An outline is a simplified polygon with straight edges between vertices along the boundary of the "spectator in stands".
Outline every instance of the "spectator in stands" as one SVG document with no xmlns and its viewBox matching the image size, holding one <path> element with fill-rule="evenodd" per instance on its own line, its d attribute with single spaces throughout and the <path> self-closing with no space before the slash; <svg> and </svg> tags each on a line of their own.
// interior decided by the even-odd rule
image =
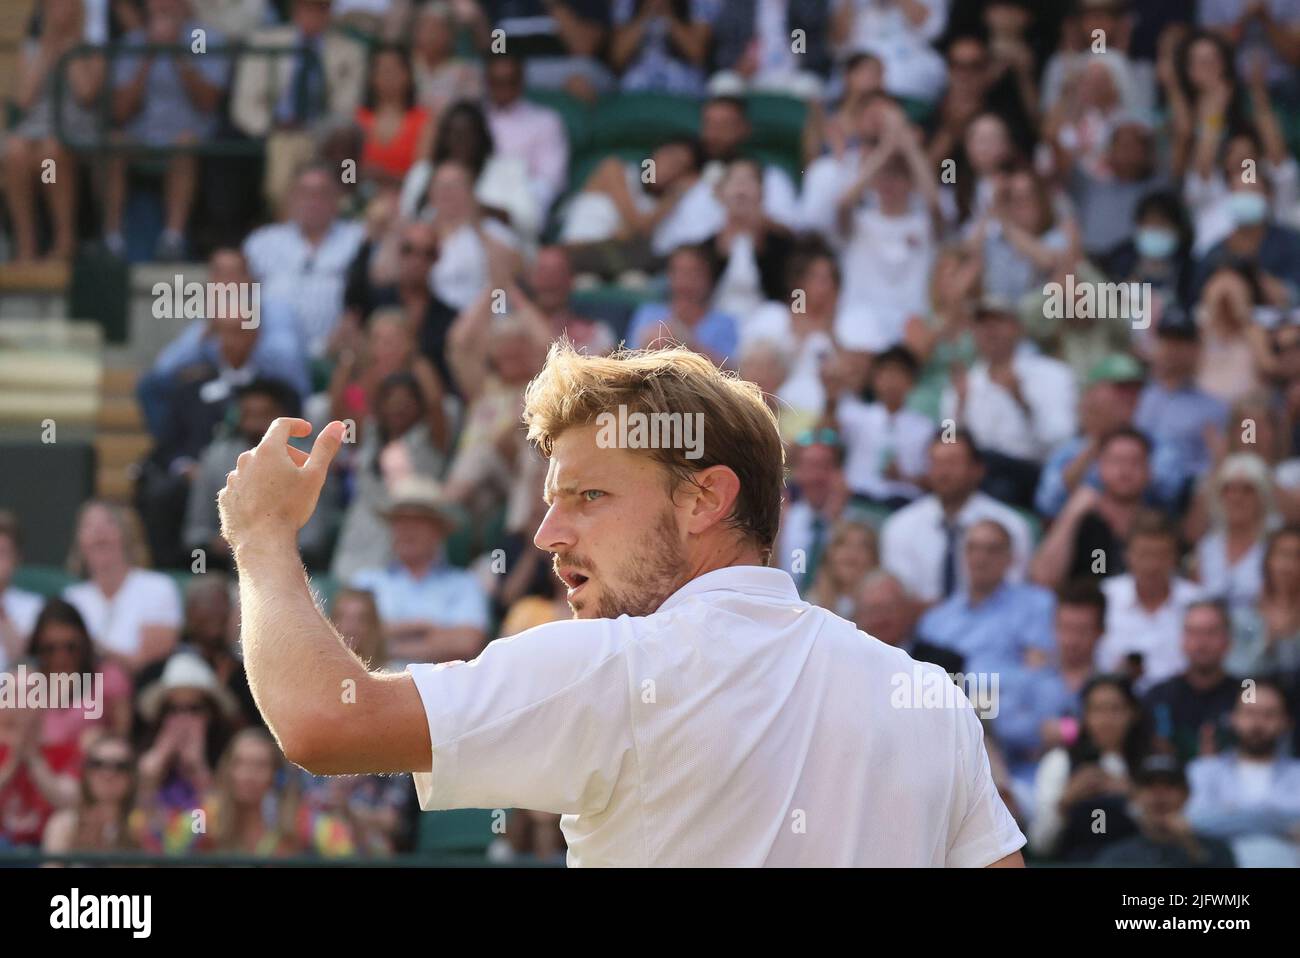
<svg viewBox="0 0 1300 958">
<path fill-rule="evenodd" d="M 934 223 L 938 215 L 938 189 L 915 130 L 900 108 L 893 107 L 883 113 L 884 120 L 878 143 L 861 154 L 860 166 L 837 199 L 835 210 L 836 229 L 843 246 L 841 265 L 846 281 L 836 322 L 836 338 L 843 348 L 876 353 L 901 341 L 908 318 L 925 313 L 935 250 Z"/>
<path fill-rule="evenodd" d="M 1300 527 L 1289 525 L 1273 531 L 1267 538 L 1261 565 L 1261 587 L 1257 601 L 1233 609 L 1233 648 L 1227 666 L 1233 674 L 1246 677 L 1271 676 L 1300 671 Z"/>
<path fill-rule="evenodd" d="M 598 59 L 609 37 L 610 17 L 609 5 L 592 0 L 489 0 L 482 4 L 456 0 L 453 9 L 460 21 L 469 27 L 481 52 L 495 56 L 500 53 L 493 44 L 493 29 L 502 31 L 509 39 L 510 51 L 522 54 L 527 87 L 547 90 L 564 90 L 587 101 L 614 88 L 614 80 L 607 67 Z"/>
<path fill-rule="evenodd" d="M 824 428 L 807 431 L 796 439 L 791 454 L 790 478 L 797 494 L 784 503 L 774 565 L 791 573 L 803 594 L 812 587 L 829 544 L 830 534 L 839 520 L 853 517 L 843 470 L 845 451 L 841 438 L 833 429 Z"/>
<path fill-rule="evenodd" d="M 506 278 L 517 274 L 518 268 L 517 240 L 514 234 L 498 220 L 489 216 L 473 193 L 472 170 L 456 161 L 447 159 L 438 167 L 432 178 L 429 192 L 431 209 L 425 209 L 437 236 L 438 257 L 430 275 L 435 296 L 457 309 L 464 310 L 490 285 L 500 289 Z"/>
<path fill-rule="evenodd" d="M 1031 575 L 1043 585 L 1054 588 L 1067 579 L 1123 573 L 1128 568 L 1124 545 L 1143 507 L 1143 498 L 1150 482 L 1150 444 L 1144 435 L 1131 427 L 1121 426 L 1108 434 L 1099 442 L 1097 465 L 1100 488 L 1084 483 L 1076 486 L 1040 546 L 1031 566 Z"/>
<path fill-rule="evenodd" d="M 614 331 L 607 322 L 582 315 L 573 308 L 574 274 L 570 254 L 564 246 L 549 245 L 539 248 L 527 271 L 525 282 L 528 292 L 516 291 L 516 304 L 522 311 L 533 310 L 549 328 L 552 339 L 567 337 L 579 350 L 595 354 L 608 353 L 616 344 Z"/>
<path fill-rule="evenodd" d="M 667 263 L 668 297 L 667 302 L 642 304 L 630 320 L 628 343 L 634 348 L 653 348 L 661 342 L 678 343 L 703 354 L 719 365 L 734 363 L 739 343 L 739 332 L 734 317 L 710 307 L 719 270 L 716 258 L 709 246 L 683 246 L 672 252 Z"/>
<path fill-rule="evenodd" d="M 811 427 L 826 413 L 828 391 L 823 382 L 843 367 L 844 375 L 832 380 L 836 397 L 849 388 L 849 363 L 837 363 L 834 327 L 841 277 L 835 257 L 825 245 L 814 239 L 798 242 L 790 254 L 784 283 L 787 293 L 780 302 L 765 303 L 741 327 L 742 355 L 756 345 L 767 345 L 779 364 L 771 392 L 779 401 L 776 410 L 783 434 L 789 440 Z"/>
<path fill-rule="evenodd" d="M 17 662 L 26 646 L 44 601 L 41 596 L 13 585 L 13 580 L 22 558 L 20 529 L 16 516 L 7 510 L 0 510 L 0 670 L 5 669 L 10 662 Z"/>
<path fill-rule="evenodd" d="M 261 284 L 262 303 L 278 302 L 291 303 L 299 336 L 310 358 L 323 357 L 342 312 L 347 271 L 365 237 L 365 225 L 339 219 L 340 184 L 338 171 L 322 165 L 308 165 L 297 174 L 290 199 L 288 220 L 256 229 L 245 241 L 243 249 L 252 277 Z"/>
<path fill-rule="evenodd" d="M 964 533 L 962 547 L 966 577 L 963 585 L 948 598 L 925 613 L 917 627 L 919 638 L 961 654 L 966 671 L 990 672 L 1024 663 L 1030 650 L 1038 650 L 1044 658 L 1051 648 L 1054 599 L 1050 591 L 1033 584 L 1008 582 L 1007 575 L 1012 563 L 1013 540 L 1007 529 L 991 518 L 974 522 Z"/>
<path fill-rule="evenodd" d="M 1140 768 L 1151 750 L 1150 734 L 1138 700 L 1125 678 L 1102 674 L 1090 680 L 1081 694 L 1082 714 L 1077 738 L 1071 744 L 1058 746 L 1044 756 L 1036 774 L 1034 786 L 1036 811 L 1029 832 L 1031 847 L 1045 857 L 1078 862 L 1093 859 L 1107 844 L 1125 839 L 1137 831 L 1126 809 L 1132 786 L 1130 776 Z M 1094 830 L 1095 811 L 1104 811 L 1108 827 L 1103 831 Z"/>
<path fill-rule="evenodd" d="M 825 549 L 825 560 L 818 563 L 817 572 L 805 596 L 806 600 L 846 618 L 852 617 L 861 584 L 867 575 L 876 569 L 879 563 L 877 534 L 874 527 L 864 521 L 852 518 L 843 518 L 832 527 Z"/>
<path fill-rule="evenodd" d="M 382 565 L 391 552 L 388 524 L 380 516 L 390 489 L 401 479 L 413 475 L 439 478 L 446 469 L 447 453 L 435 437 L 427 407 L 426 392 L 411 373 L 394 373 L 379 383 L 373 405 L 373 421 L 362 431 L 351 474 L 352 497 L 344 515 L 338 541 L 334 549 L 331 571 L 336 578 L 346 581 L 362 569 Z"/>
<path fill-rule="evenodd" d="M 81 753 L 77 742 L 48 743 L 43 736 L 42 713 L 39 709 L 0 707 L 0 848 L 39 846 L 43 830 L 53 811 L 75 800 L 77 782 L 76 769 Z M 14 675 L 1 673 L 9 681 Z"/>
<path fill-rule="evenodd" d="M 964 570 L 959 559 L 962 534 L 979 520 L 994 519 L 1010 533 L 1013 546 L 1009 577 L 1013 582 L 1022 580 L 1032 547 L 1031 533 L 1025 520 L 1009 507 L 978 490 L 985 471 L 981 452 L 969 432 L 960 429 L 953 432 L 941 431 L 929 445 L 926 486 L 932 491 L 889 516 L 882 529 L 882 565 L 901 580 L 910 592 L 928 606 L 950 596 L 963 584 Z"/>
<path fill-rule="evenodd" d="M 1239 453 L 1227 457 L 1216 471 L 1209 492 L 1209 507 L 1212 517 L 1211 529 L 1196 543 L 1196 564 L 1198 580 L 1205 592 L 1226 601 L 1234 610 L 1255 604 L 1261 591 L 1266 537 L 1275 521 L 1273 486 L 1267 464 L 1258 456 L 1248 453 Z"/>
<path fill-rule="evenodd" d="M 1054 277 L 1072 272 L 1078 259 L 1078 234 L 1073 220 L 1058 213 L 1054 208 L 1046 183 L 1027 167 L 1006 173 L 998 184 L 992 202 L 972 231 L 969 241 L 984 252 L 983 286 L 986 295 L 1016 303 L 1024 296 L 1041 291 L 1045 283 Z"/>
<path fill-rule="evenodd" d="M 68 564 L 73 574 L 87 579 L 64 590 L 64 598 L 80 612 L 98 650 L 133 673 L 152 662 L 169 655 L 176 643 L 183 618 L 179 590 L 167 575 L 147 569 L 149 564 L 138 518 L 133 513 L 104 501 L 92 500 L 82 506 L 77 517 L 75 537 Z"/>
<path fill-rule="evenodd" d="M 939 647 L 918 638 L 915 632 L 917 603 L 896 576 L 878 568 L 867 575 L 860 586 L 852 619 L 859 628 L 870 636 L 887 644 L 901 649 L 917 661 L 938 665 L 950 674 L 961 672 L 964 664 L 961 655 L 949 649 Z"/>
<path fill-rule="evenodd" d="M 712 59 L 716 72 L 709 82 L 710 92 L 772 91 L 814 101 L 819 97 L 832 65 L 831 38 L 832 1 L 816 0 L 795 4 L 764 5 L 756 0 L 723 4 L 713 25 Z"/>
<path fill-rule="evenodd" d="M 69 854 L 85 852 L 122 852 L 136 849 L 138 820 L 133 819 L 137 776 L 135 757 L 128 740 L 110 735 L 96 739 L 89 747 L 82 763 L 80 787 L 75 805 L 55 812 L 45 825 L 41 845 L 45 854 Z"/>
<path fill-rule="evenodd" d="M 217 678 L 239 705 L 237 724 L 260 724 L 262 720 L 252 695 L 238 650 L 238 623 L 229 580 L 219 572 L 209 571 L 190 580 L 185 592 L 185 622 L 178 651 L 192 652 L 202 657 L 212 669 Z M 161 677 L 167 661 L 159 661 L 143 669 L 136 677 L 136 687 L 145 688 Z"/>
<path fill-rule="evenodd" d="M 1286 308 L 1297 304 L 1296 288 L 1300 286 L 1300 231 L 1272 221 L 1270 211 L 1277 198 L 1265 177 L 1243 178 L 1234 181 L 1226 200 L 1232 224 L 1231 232 L 1207 251 L 1198 264 L 1196 283 L 1203 297 L 1208 297 L 1208 285 L 1218 271 L 1230 268 L 1254 277 L 1256 289 L 1251 290 L 1257 303 Z"/>
<path fill-rule="evenodd" d="M 24 43 L 13 102 L 23 117 L 7 134 L 4 153 L 5 193 L 15 241 L 14 259 L 22 264 L 38 259 L 37 196 L 42 195 L 50 213 L 53 237 L 48 253 L 50 259 L 71 260 L 77 241 L 76 204 L 79 179 L 77 157 L 65 144 L 86 146 L 95 139 L 97 127 L 96 105 L 105 77 L 104 59 L 98 55 L 80 55 L 68 61 L 55 128 L 56 71 L 61 57 L 83 41 L 85 15 L 82 0 L 52 0 L 43 6 L 41 35 Z"/>
<path fill-rule="evenodd" d="M 726 213 L 717 197 L 716 188 L 729 163 L 740 156 L 753 131 L 745 101 L 733 96 L 714 96 L 704 101 L 700 116 L 700 141 L 705 160 L 703 175 L 680 201 L 679 214 L 694 231 L 677 239 L 681 243 L 699 242 L 721 230 Z M 779 165 L 765 164 L 763 170 L 763 209 L 769 219 L 792 229 L 799 227 L 798 195 L 789 174 Z"/>
<path fill-rule="evenodd" d="M 1175 40 L 1177 33 L 1170 32 L 1160 59 L 1159 70 L 1161 85 L 1169 106 L 1172 141 L 1171 162 L 1174 175 L 1180 177 L 1191 170 L 1205 177 L 1211 170 L 1214 156 L 1224 136 L 1233 134 L 1245 126 L 1244 101 L 1232 67 L 1232 49 L 1223 38 L 1205 31 L 1195 31 Z"/>
<path fill-rule="evenodd" d="M 528 172 L 528 181 L 540 220 L 544 219 L 554 201 L 566 187 L 569 156 L 568 134 L 557 112 L 524 99 L 523 62 L 512 54 L 494 53 L 486 65 L 487 116 L 495 150 L 524 162 Z"/>
<path fill-rule="evenodd" d="M 309 373 L 291 302 L 279 298 L 262 304 L 260 290 L 254 300 L 248 261 L 240 250 L 222 246 L 209 255 L 204 310 L 213 314 L 194 320 L 158 354 L 149 372 L 142 376 L 137 387 L 137 397 L 152 435 L 158 440 L 166 433 L 168 416 L 175 411 L 177 403 L 169 396 L 183 370 L 189 380 L 206 381 L 210 373 L 200 374 L 187 367 L 204 366 L 216 370 L 219 379 L 235 384 L 256 374 L 274 375 L 291 383 L 305 401 L 310 391 Z M 239 320 L 237 333 L 236 327 L 221 320 Z"/>
<path fill-rule="evenodd" d="M 1197 387 L 1195 377 L 1200 361 L 1199 329 L 1187 314 L 1177 308 L 1168 308 L 1157 324 L 1152 355 L 1151 376 L 1141 395 L 1134 419 L 1135 426 L 1149 436 L 1160 436 L 1171 443 L 1180 461 L 1182 473 L 1189 476 L 1203 475 L 1210 467 L 1210 452 L 1205 437 L 1224 428 L 1228 410 L 1226 404 Z"/>
<path fill-rule="evenodd" d="M 417 103 L 411 64 L 405 49 L 396 45 L 380 45 L 371 52 L 366 96 L 356 115 L 356 121 L 366 135 L 360 162 L 361 177 L 372 182 L 396 186 L 400 184 L 418 158 L 428 154 L 434 133 L 432 116 L 427 108 Z"/>
<path fill-rule="evenodd" d="M 895 508 L 903 506 L 922 495 L 920 484 L 927 470 L 927 453 L 935 432 L 934 423 L 926 416 L 904 406 L 918 375 L 918 364 L 905 346 L 895 346 L 876 356 L 872 362 L 870 379 L 873 402 L 866 403 L 850 395 L 831 396 L 827 408 L 847 446 L 846 479 L 853 493 L 877 505 Z"/>
<path fill-rule="evenodd" d="M 211 819 L 211 830 L 196 844 L 195 851 L 235 854 L 257 857 L 284 857 L 316 844 L 316 851 L 331 841 L 347 840 L 338 835 L 304 834 L 295 779 L 279 748 L 269 733 L 261 728 L 244 729 L 232 738 L 221 756 L 212 779 L 211 791 L 203 796 L 203 808 Z"/>
<path fill-rule="evenodd" d="M 615 274 L 650 263 L 650 257 L 665 256 L 679 245 L 706 238 L 684 214 L 683 199 L 699 181 L 704 160 L 699 141 L 684 136 L 659 143 L 646 162 L 638 166 L 613 155 L 602 160 L 570 202 L 563 205 L 561 241 L 567 245 L 601 244 L 598 257 L 584 256 L 583 271 Z"/>
<path fill-rule="evenodd" d="M 1177 759 L 1159 754 L 1148 756 L 1133 776 L 1133 810 L 1140 834 L 1112 844 L 1098 854 L 1093 863 L 1101 867 L 1235 867 L 1236 860 L 1230 847 L 1218 839 L 1196 833 L 1183 813 L 1190 793 L 1185 770 Z"/>
<path fill-rule="evenodd" d="M 1147 57 L 1135 53 L 1134 35 L 1154 20 L 1145 9 L 1137 16 L 1129 0 L 1087 0 L 1068 5 L 1061 33 L 1061 44 L 1048 60 L 1043 75 L 1042 103 L 1044 110 L 1051 111 L 1077 84 L 1077 76 L 1099 57 L 1099 51 L 1094 50 L 1094 40 L 1099 34 L 1106 39 L 1104 55 L 1111 81 L 1126 112 L 1146 114 L 1155 107 L 1156 75 L 1154 67 Z"/>
<path fill-rule="evenodd" d="M 1121 428 L 1130 428 L 1144 380 L 1142 366 L 1128 354 L 1113 354 L 1102 359 L 1089 373 L 1086 388 L 1079 400 L 1080 433 L 1058 446 L 1049 457 L 1040 475 L 1034 501 L 1035 510 L 1042 516 L 1052 518 L 1058 515 L 1074 490 L 1083 482 L 1099 490 L 1103 487 L 1098 462 L 1101 447 L 1105 439 Z M 1146 497 L 1154 504 L 1173 509 L 1182 506 L 1189 477 L 1181 473 L 1177 452 L 1167 442 L 1147 436 L 1152 446 L 1149 461 L 1151 475 Z"/>
<path fill-rule="evenodd" d="M 1053 149 L 1054 165 L 1059 173 L 1101 184 L 1114 175 L 1129 178 L 1145 177 L 1151 170 L 1144 168 L 1143 157 L 1150 154 L 1152 143 L 1142 141 L 1146 121 L 1137 114 L 1137 99 L 1130 90 L 1126 58 L 1111 51 L 1092 51 L 1062 83 L 1061 95 L 1044 123 L 1044 132 Z"/>
<path fill-rule="evenodd" d="M 419 353 L 414 331 L 401 307 L 385 307 L 372 314 L 368 320 L 366 341 L 361 349 L 342 351 L 330 382 L 331 418 L 355 423 L 359 434 L 363 436 L 376 412 L 379 386 L 394 375 L 409 374 L 418 384 L 427 427 L 435 449 L 445 449 L 448 445 L 450 429 L 444 410 L 444 386 L 432 363 Z"/>
<path fill-rule="evenodd" d="M 785 302 L 790 291 L 786 288 L 786 269 L 794 242 L 788 230 L 766 219 L 762 202 L 763 173 L 762 164 L 748 158 L 731 161 L 718 185 L 716 194 L 725 211 L 723 228 L 708 240 L 718 261 L 720 272 L 713 296 L 713 308 L 736 317 L 750 317 L 759 306 L 768 301 Z"/>
<path fill-rule="evenodd" d="M 402 662 L 440 662 L 472 659 L 483 649 L 488 623 L 488 602 L 472 573 L 447 566 L 442 550 L 447 536 L 455 529 L 461 515 L 444 498 L 436 483 L 423 477 L 413 476 L 397 484 L 384 515 L 391 527 L 393 562 L 388 566 L 363 570 L 353 577 L 351 586 L 372 591 L 382 619 L 389 655 Z"/>
<path fill-rule="evenodd" d="M 156 831 L 172 812 L 182 812 L 187 833 L 192 809 L 198 808 L 212 781 L 212 771 L 229 741 L 240 707 L 202 657 L 188 650 L 175 653 L 168 661 L 159 679 L 140 691 L 136 706 L 148 729 L 139 763 L 139 799 L 149 818 L 151 829 Z"/>
<path fill-rule="evenodd" d="M 448 356 L 454 379 L 461 384 L 461 396 L 467 405 L 447 476 L 445 492 L 448 501 L 468 506 L 473 516 L 481 518 L 496 510 L 508 494 L 528 447 L 519 426 L 525 387 L 542 368 L 551 331 L 539 314 L 523 307 L 524 299 L 514 283 L 503 286 L 506 314 L 496 314 L 492 308 L 498 297 L 493 289 L 485 289 L 457 319 L 448 337 Z"/>
<path fill-rule="evenodd" d="M 1282 756 L 1281 749 L 1291 727 L 1285 693 L 1275 681 L 1265 679 L 1256 681 L 1253 695 L 1242 694 L 1234 707 L 1230 719 L 1236 742 L 1236 748 L 1221 754 L 1199 758 L 1188 767 L 1192 795 L 1186 813 L 1188 820 L 1199 832 L 1229 841 L 1239 864 L 1245 867 L 1297 867 L 1300 863 L 1294 835 L 1300 820 L 1300 760 Z"/>
<path fill-rule="evenodd" d="M 1107 252 L 1133 235 L 1137 211 L 1142 198 L 1168 185 L 1157 164 L 1153 130 L 1147 123 L 1133 119 L 1122 119 L 1111 127 L 1107 147 L 1096 170 L 1090 170 L 1079 162 L 1081 156 L 1065 145 L 1058 147 L 1059 164 L 1066 172 L 1068 192 L 1079 212 L 1079 226 L 1083 250 L 1093 256 Z"/>
<path fill-rule="evenodd" d="M 1255 127 L 1245 127 L 1225 140 L 1221 154 L 1205 157 L 1212 165 L 1203 176 L 1198 170 L 1189 170 L 1185 178 L 1183 194 L 1195 228 L 1195 252 L 1201 256 L 1234 231 L 1236 224 L 1233 208 L 1243 200 L 1233 198 L 1236 184 L 1263 177 L 1272 187 L 1272 204 L 1278 225 L 1295 227 L 1294 211 L 1300 186 L 1300 169 L 1288 152 L 1284 138 L 1264 93 L 1254 108 L 1256 112 Z"/>
<path fill-rule="evenodd" d="M 191 148 L 215 136 L 220 102 L 228 83 L 230 65 L 226 57 L 193 52 L 194 31 L 202 28 L 191 18 L 186 0 L 147 0 L 145 28 L 128 34 L 122 41 L 128 49 L 151 44 L 173 45 L 185 48 L 171 55 L 128 53 L 116 59 L 113 74 L 112 116 L 125 144 L 154 148 Z M 185 232 L 198 185 L 198 156 L 191 152 L 178 152 L 168 157 L 164 183 L 164 228 L 154 253 L 157 260 L 178 260 L 185 254 Z M 127 193 L 127 155 L 119 154 L 108 160 L 104 205 L 105 245 L 117 255 L 124 255 L 123 219 Z M 224 40 L 212 29 L 205 29 L 205 44 L 218 47 Z"/>
<path fill-rule="evenodd" d="M 654 91 L 699 97 L 705 90 L 706 68 L 713 38 L 713 24 L 721 15 L 722 5 L 715 0 L 615 0 L 611 12 L 612 32 L 609 55 L 610 61 L 620 76 L 620 88 L 625 91 Z"/>
<path fill-rule="evenodd" d="M 1215 598 L 1189 603 L 1184 614 L 1182 632 L 1182 648 L 1188 666 L 1183 672 L 1152 687 L 1144 697 L 1144 706 L 1153 718 L 1155 735 L 1169 743 L 1181 762 L 1189 762 L 1199 755 L 1213 755 L 1226 743 L 1229 717 L 1244 684 L 1228 674 L 1224 667 L 1231 640 L 1231 613 L 1226 603 Z"/>
<path fill-rule="evenodd" d="M 932 132 L 927 151 L 936 164 L 952 158 L 956 172 L 955 192 L 958 202 L 954 204 L 960 223 L 981 212 L 992 199 L 992 183 L 987 179 L 999 166 L 1014 160 L 1024 162 L 1037 136 L 1029 119 L 1033 106 L 1025 103 L 1023 85 L 996 68 L 985 38 L 971 34 L 959 34 L 949 41 L 946 54 L 949 83 L 930 121 Z"/>
<path fill-rule="evenodd" d="M 1197 382 L 1202 390 L 1230 405 L 1259 389 L 1277 372 L 1277 358 L 1272 352 L 1269 332 L 1255 318 L 1255 307 L 1267 304 L 1261 299 L 1264 277 L 1237 266 L 1225 266 L 1210 275 L 1202 288 L 1198 313 L 1202 336 L 1202 360 Z M 1300 242 L 1295 250 L 1300 256 Z"/>
<path fill-rule="evenodd" d="M 860 136 L 859 119 L 869 99 L 883 90 L 883 67 L 879 58 L 867 53 L 853 53 L 844 61 L 840 74 L 841 91 L 838 102 L 828 117 L 822 102 L 816 98 L 809 101 L 807 118 L 803 134 L 803 157 L 805 164 L 810 163 L 827 153 L 838 159 Z"/>
<path fill-rule="evenodd" d="M 1150 283 L 1154 294 L 1165 303 L 1173 303 L 1185 309 L 1190 306 L 1191 287 L 1193 266 L 1191 257 L 1192 235 L 1187 213 L 1177 195 L 1171 191 L 1159 190 L 1147 194 L 1138 201 L 1132 217 L 1132 234 L 1094 260 L 1112 281 Z"/>
<path fill-rule="evenodd" d="M 484 91 L 482 63 L 456 56 L 456 22 L 451 4 L 437 0 L 425 0 L 414 10 L 411 23 L 412 59 L 417 100 L 437 118 L 452 104 L 462 100 L 479 101 Z"/>
<path fill-rule="evenodd" d="M 429 188 L 434 171 L 448 160 L 457 162 L 470 169 L 475 197 L 486 212 L 509 227 L 521 238 L 534 238 L 540 230 L 545 211 L 539 206 L 525 157 L 497 151 L 484 111 L 475 103 L 462 101 L 453 104 L 441 114 L 431 146 L 411 168 L 402 184 L 400 210 L 404 217 L 411 218 L 419 214 L 431 215 L 434 211 L 426 209 L 432 201 Z"/>
<path fill-rule="evenodd" d="M 202 550 L 205 565 L 215 568 L 226 568 L 231 562 L 230 547 L 221 535 L 216 497 L 225 484 L 227 474 L 235 468 L 239 455 L 256 446 L 276 417 L 299 416 L 300 409 L 296 393 L 280 380 L 259 378 L 242 387 L 237 395 L 236 426 L 231 433 L 218 437 L 203 451 L 188 495 L 182 542 L 186 551 Z M 337 488 L 334 480 L 328 480 L 312 518 L 299 534 L 299 546 L 308 565 L 314 568 L 322 567 L 327 560 L 330 531 L 337 511 Z"/>
<path fill-rule="evenodd" d="M 1046 751 L 1071 742 L 1077 732 L 1081 691 L 1094 674 L 1094 652 L 1102 636 L 1105 616 L 1105 597 L 1090 580 L 1077 580 L 1066 584 L 1056 594 L 1054 621 L 1054 648 L 1047 652 L 1035 647 L 1028 650 L 1023 662 L 1005 664 L 1000 668 L 999 709 L 992 722 L 994 731 L 1005 752 L 1012 774 L 1018 780 L 1031 781 L 1037 761 Z"/>
<path fill-rule="evenodd" d="M 309 127 L 325 118 L 352 118 L 362 102 L 366 77 L 366 50 L 363 44 L 331 23 L 331 0 L 290 0 L 290 23 L 263 28 L 253 33 L 248 44 L 259 52 L 245 52 L 239 59 L 229 111 L 234 125 L 248 137 L 267 140 L 267 159 L 263 189 L 272 210 L 278 213 L 299 169 L 310 157 L 314 146 Z"/>
<path fill-rule="evenodd" d="M 331 606 L 331 623 L 347 646 L 372 670 L 393 669 L 397 667 L 388 654 L 382 623 L 373 593 L 365 590 L 346 587 L 335 593 Z"/>
<path fill-rule="evenodd" d="M 944 87 L 945 69 L 943 58 L 931 45 L 944 31 L 948 16 L 948 0 L 916 0 L 895 5 L 880 5 L 863 0 L 847 0 L 838 5 L 833 16 L 832 35 L 836 45 L 847 52 L 867 52 L 879 57 L 884 66 L 885 89 L 893 96 L 929 101 L 938 99 Z"/>
<path fill-rule="evenodd" d="M 1007 300 L 986 297 L 975 310 L 974 335 L 978 359 L 968 373 L 956 372 L 942 402 L 942 418 L 952 419 L 969 429 L 985 454 L 988 470 L 985 488 L 1003 501 L 1030 508 L 1041 468 L 1051 450 L 1075 434 L 1076 387 L 1071 369 L 1059 360 L 1019 348 L 1024 333 L 1013 307 Z"/>
<path fill-rule="evenodd" d="M 1156 513 L 1144 512 L 1133 518 L 1127 539 L 1126 554 L 1128 573 L 1106 576 L 1100 585 L 1107 598 L 1106 633 L 1097 651 L 1097 666 L 1107 672 L 1125 672 L 1141 692 L 1183 671 L 1187 665 L 1181 642 L 1183 617 L 1189 604 L 1204 596 L 1198 586 L 1176 574 L 1179 544 L 1177 534 L 1165 518 Z"/>
</svg>

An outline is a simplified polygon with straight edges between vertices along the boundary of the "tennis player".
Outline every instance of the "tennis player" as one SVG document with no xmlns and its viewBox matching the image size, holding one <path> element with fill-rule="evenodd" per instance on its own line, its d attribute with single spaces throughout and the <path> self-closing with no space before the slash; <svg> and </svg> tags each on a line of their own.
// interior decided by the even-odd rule
<svg viewBox="0 0 1300 958">
<path fill-rule="evenodd" d="M 493 642 L 472 663 L 414 664 L 401 674 L 371 673 L 341 640 L 314 603 L 296 548 L 296 533 L 311 514 L 344 430 L 339 422 L 322 429 L 309 456 L 287 442 L 311 432 L 303 420 L 276 419 L 258 446 L 242 455 L 219 497 L 222 526 L 238 564 L 245 664 L 257 705 L 291 761 L 319 774 L 413 772 L 422 808 L 526 808 L 560 814 L 570 866 L 1019 866 L 1024 838 L 995 788 L 978 718 L 963 693 L 932 705 L 897 693 L 915 685 L 915 668 L 941 674 L 800 598 L 789 574 L 769 565 L 779 522 L 784 463 L 777 424 L 757 387 L 723 373 L 699 354 L 677 349 L 592 358 L 558 342 L 525 395 L 528 436 L 549 460 L 544 495 L 548 509 L 534 540 L 551 553 L 576 617 Z M 704 442 L 649 443 L 633 415 L 698 418 Z"/>
</svg>

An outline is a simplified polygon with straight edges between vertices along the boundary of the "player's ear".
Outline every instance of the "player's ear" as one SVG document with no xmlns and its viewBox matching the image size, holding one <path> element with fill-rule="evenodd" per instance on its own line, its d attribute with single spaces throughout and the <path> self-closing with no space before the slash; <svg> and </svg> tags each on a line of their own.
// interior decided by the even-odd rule
<svg viewBox="0 0 1300 958">
<path fill-rule="evenodd" d="M 716 465 L 694 473 L 693 494 L 687 526 L 687 531 L 694 534 L 705 532 L 731 515 L 740 490 L 740 482 L 734 471 L 726 465 Z"/>
</svg>

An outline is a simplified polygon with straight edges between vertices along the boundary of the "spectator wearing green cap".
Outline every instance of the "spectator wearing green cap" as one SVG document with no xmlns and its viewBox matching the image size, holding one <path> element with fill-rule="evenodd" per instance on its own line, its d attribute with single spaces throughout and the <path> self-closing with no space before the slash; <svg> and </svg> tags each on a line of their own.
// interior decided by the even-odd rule
<svg viewBox="0 0 1300 958">
<path fill-rule="evenodd" d="M 1111 353 L 1102 358 L 1089 371 L 1079 405 L 1080 433 L 1057 446 L 1044 465 L 1035 494 L 1034 507 L 1041 516 L 1053 518 L 1061 511 L 1070 495 L 1083 483 L 1101 489 L 1101 480 L 1097 459 L 1104 438 L 1119 428 L 1131 426 L 1144 378 L 1143 366 L 1128 353 Z M 1185 476 L 1175 448 L 1146 432 L 1151 444 L 1151 476 L 1146 495 L 1147 504 L 1168 509 L 1176 508 L 1184 496 Z"/>
</svg>

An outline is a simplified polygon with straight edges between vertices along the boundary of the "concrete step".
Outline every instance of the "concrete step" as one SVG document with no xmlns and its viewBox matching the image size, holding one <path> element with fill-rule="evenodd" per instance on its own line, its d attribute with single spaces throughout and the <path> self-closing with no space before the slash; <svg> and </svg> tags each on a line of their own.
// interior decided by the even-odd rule
<svg viewBox="0 0 1300 958">
<path fill-rule="evenodd" d="M 102 395 L 96 423 L 97 428 L 105 433 L 127 433 L 138 434 L 144 431 L 145 427 L 141 409 L 132 395 Z"/>
<path fill-rule="evenodd" d="M 152 439 L 146 434 L 118 433 L 101 433 L 95 436 L 95 446 L 100 468 L 123 467 L 136 463 L 148 453 L 152 446 Z"/>
<path fill-rule="evenodd" d="M 127 366 L 113 364 L 105 366 L 102 372 L 101 387 L 101 394 L 106 398 L 134 397 L 139 374 L 138 369 Z"/>
<path fill-rule="evenodd" d="M 122 466 L 108 466 L 100 465 L 96 471 L 96 497 L 120 504 L 129 504 L 131 500 L 134 486 L 134 478 L 130 468 Z"/>
</svg>

